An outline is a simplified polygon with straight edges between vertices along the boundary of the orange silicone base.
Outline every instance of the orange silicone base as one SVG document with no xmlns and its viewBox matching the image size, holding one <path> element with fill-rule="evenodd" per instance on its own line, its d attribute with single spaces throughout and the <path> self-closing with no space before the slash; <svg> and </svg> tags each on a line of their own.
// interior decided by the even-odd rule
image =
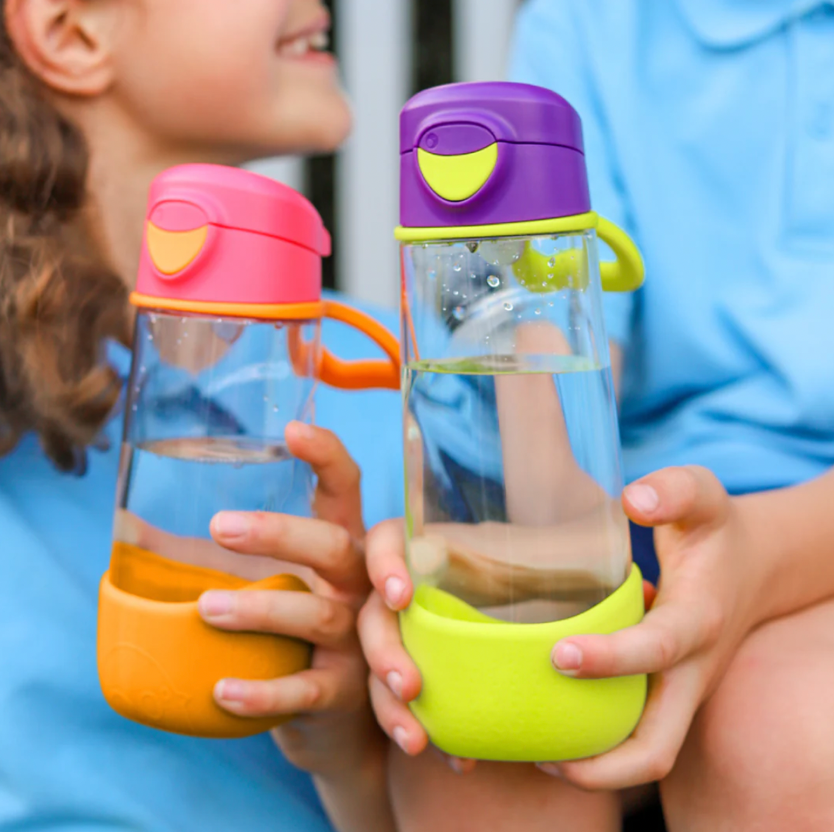
<svg viewBox="0 0 834 832">
<path fill-rule="evenodd" d="M 123 716 L 148 726 L 176 733 L 213 738 L 239 738 L 263 732 L 286 721 L 289 717 L 254 719 L 235 716 L 218 707 L 213 698 L 214 685 L 222 678 L 269 679 L 284 676 L 310 667 L 311 645 L 295 639 L 265 634 L 228 632 L 212 628 L 201 619 L 197 607 L 198 596 L 207 589 L 261 589 L 309 591 L 307 585 L 294 575 L 279 575 L 253 584 L 213 570 L 173 562 L 139 548 L 117 542 L 114 546 L 110 569 L 100 583 L 98 637 L 98 664 L 101 687 L 108 704 Z"/>
</svg>

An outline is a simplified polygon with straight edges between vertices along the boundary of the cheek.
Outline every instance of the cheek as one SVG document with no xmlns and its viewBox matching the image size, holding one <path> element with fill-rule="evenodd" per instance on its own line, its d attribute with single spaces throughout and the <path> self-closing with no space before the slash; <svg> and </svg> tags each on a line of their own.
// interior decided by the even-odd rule
<svg viewBox="0 0 834 832">
<path fill-rule="evenodd" d="M 253 102 L 262 96 L 263 87 L 269 80 L 269 54 L 265 58 L 250 53 L 249 60 L 239 60 L 235 51 L 203 47 L 200 43 L 192 42 L 187 45 L 179 44 L 166 51 L 158 42 L 153 50 L 131 60 L 127 58 L 125 69 L 120 75 L 119 93 L 144 127 L 158 133 L 184 137 L 206 133 L 204 138 L 210 139 L 212 133 L 223 130 L 244 119 Z"/>
<path fill-rule="evenodd" d="M 130 108 L 140 114 L 144 124 L 175 129 L 195 122 L 202 129 L 241 114 L 269 81 L 278 36 L 288 0 L 249 0 L 242 4 L 234 0 L 146 0 L 143 12 L 123 28 L 123 35 L 117 49 L 117 93 L 123 97 Z"/>
</svg>

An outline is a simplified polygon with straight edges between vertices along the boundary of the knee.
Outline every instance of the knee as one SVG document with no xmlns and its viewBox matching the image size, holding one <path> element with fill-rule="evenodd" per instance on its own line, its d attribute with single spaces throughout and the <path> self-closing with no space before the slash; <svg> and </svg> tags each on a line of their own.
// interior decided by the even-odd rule
<svg viewBox="0 0 834 832">
<path fill-rule="evenodd" d="M 778 644 L 778 633 L 763 631 L 743 646 L 714 695 L 698 713 L 674 771 L 663 788 L 670 817 L 683 813 L 689 820 L 678 825 L 684 829 L 702 828 L 691 822 L 692 817 L 709 816 L 711 830 L 739 828 L 809 832 L 834 829 L 834 718 L 828 693 L 834 685 L 834 670 L 814 648 L 808 656 L 800 642 Z"/>
</svg>

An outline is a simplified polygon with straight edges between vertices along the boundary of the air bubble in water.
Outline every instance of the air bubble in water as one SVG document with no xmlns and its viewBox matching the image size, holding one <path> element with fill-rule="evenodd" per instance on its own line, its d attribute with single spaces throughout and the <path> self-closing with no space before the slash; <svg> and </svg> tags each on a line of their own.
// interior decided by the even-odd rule
<svg viewBox="0 0 834 832">
<path fill-rule="evenodd" d="M 490 275 L 487 279 L 487 284 L 492 288 L 497 288 L 500 284 L 500 278 L 496 275 Z"/>
<path fill-rule="evenodd" d="M 504 302 L 503 307 L 506 311 L 512 311 L 514 307 L 512 303 L 508 301 Z"/>
<path fill-rule="evenodd" d="M 460 321 L 464 318 L 465 314 L 465 307 L 458 305 L 453 310 L 453 315 L 456 320 Z"/>
</svg>

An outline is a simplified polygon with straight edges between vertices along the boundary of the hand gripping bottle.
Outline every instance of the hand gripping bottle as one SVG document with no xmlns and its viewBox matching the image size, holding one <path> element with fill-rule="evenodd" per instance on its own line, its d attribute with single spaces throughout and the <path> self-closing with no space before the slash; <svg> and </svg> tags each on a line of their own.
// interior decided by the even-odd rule
<svg viewBox="0 0 834 832">
<path fill-rule="evenodd" d="M 638 623 L 644 615 L 641 572 L 631 562 L 628 523 L 621 506 L 622 474 L 616 408 L 602 310 L 602 293 L 636 290 L 644 278 L 641 257 L 626 233 L 591 211 L 580 120 L 571 105 L 553 92 L 519 83 L 474 83 L 430 89 L 412 98 L 401 113 L 401 172 L 402 358 L 404 371 L 407 557 L 415 588 L 414 600 L 400 618 L 404 643 L 422 673 L 423 688 L 412 709 L 438 748 L 460 757 L 513 761 L 566 760 L 600 754 L 626 739 L 640 718 L 646 694 L 645 676 L 581 681 L 555 672 L 550 651 L 560 639 L 575 634 L 611 632 Z M 612 250 L 614 260 L 598 261 L 599 238 Z"/>
<path fill-rule="evenodd" d="M 220 678 L 268 679 L 299 671 L 310 664 L 310 646 L 295 639 L 257 633 L 224 632 L 206 625 L 198 615 L 197 599 L 207 589 L 275 589 L 307 591 L 302 569 L 267 558 L 234 554 L 213 543 L 208 530 L 211 517 L 220 510 L 264 510 L 304 516 L 311 513 L 312 475 L 309 466 L 288 454 L 283 429 L 290 420 L 312 421 L 316 381 L 342 388 L 400 387 L 396 338 L 360 312 L 321 298 L 321 257 L 329 254 L 330 239 L 314 206 L 290 188 L 247 171 L 208 165 L 187 165 L 163 172 L 151 186 L 137 286 L 131 302 L 137 307 L 132 370 L 128 389 L 111 562 L 100 588 L 98 659 L 100 680 L 107 702 L 122 715 L 155 728 L 205 737 L 239 737 L 265 731 L 283 720 L 241 718 L 225 712 L 213 702 L 213 687 Z M 385 350 L 387 360 L 340 361 L 319 344 L 322 318 L 331 317 L 362 329 Z"/>
</svg>

